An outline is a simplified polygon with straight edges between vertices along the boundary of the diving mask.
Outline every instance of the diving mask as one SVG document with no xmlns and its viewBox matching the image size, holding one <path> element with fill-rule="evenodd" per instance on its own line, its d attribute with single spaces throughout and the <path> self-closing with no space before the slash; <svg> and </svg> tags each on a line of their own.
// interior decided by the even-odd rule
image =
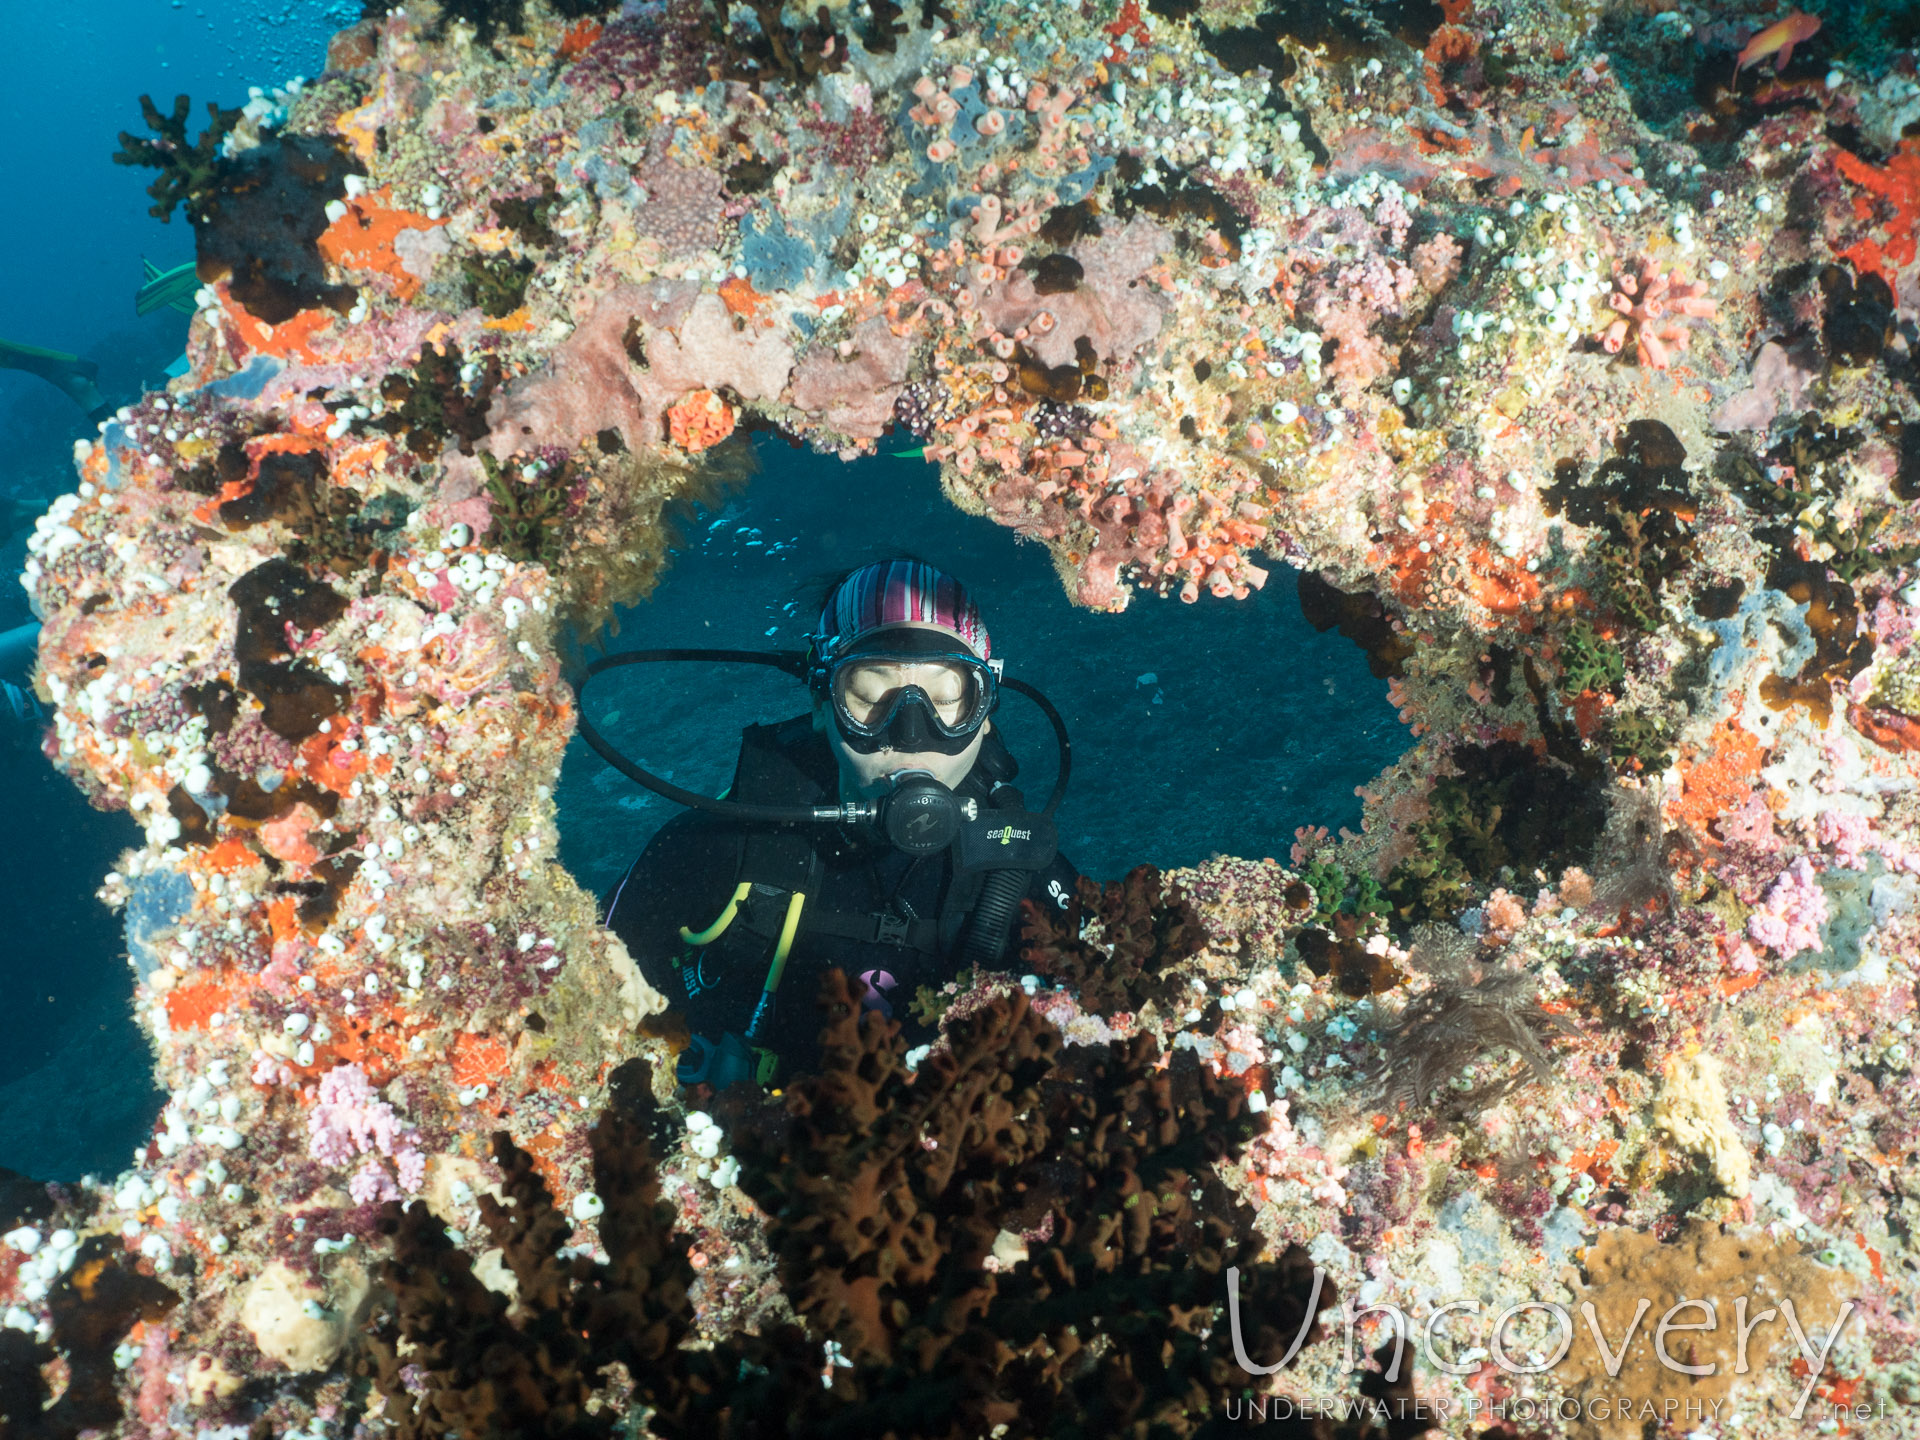
<svg viewBox="0 0 1920 1440">
<path fill-rule="evenodd" d="M 953 649 L 947 636 L 898 631 L 874 636 L 869 643 L 815 665 L 815 684 L 830 702 L 839 732 L 850 750 L 864 754 L 883 749 L 910 753 L 925 752 L 953 755 L 967 748 L 997 704 L 1000 662 Z"/>
</svg>

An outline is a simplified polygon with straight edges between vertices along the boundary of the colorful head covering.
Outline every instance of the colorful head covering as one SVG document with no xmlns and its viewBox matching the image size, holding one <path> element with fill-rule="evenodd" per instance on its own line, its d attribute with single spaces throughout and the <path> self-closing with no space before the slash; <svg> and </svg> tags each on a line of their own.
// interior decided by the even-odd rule
<svg viewBox="0 0 1920 1440">
<path fill-rule="evenodd" d="M 933 566 L 918 560 L 891 560 L 868 564 L 846 575 L 826 598 L 813 639 L 815 654 L 823 658 L 838 654 L 866 636 L 885 629 L 908 625 L 926 627 L 951 635 L 981 660 L 991 657 L 989 635 L 971 595 L 960 581 Z"/>
</svg>

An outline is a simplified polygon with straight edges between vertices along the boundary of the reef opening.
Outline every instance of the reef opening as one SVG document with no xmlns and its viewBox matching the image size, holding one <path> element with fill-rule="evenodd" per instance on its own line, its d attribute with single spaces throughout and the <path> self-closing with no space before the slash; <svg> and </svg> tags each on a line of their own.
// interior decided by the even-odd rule
<svg viewBox="0 0 1920 1440">
<path fill-rule="evenodd" d="M 904 550 L 943 566 L 973 589 L 1007 673 L 1037 684 L 1061 710 L 1073 737 L 1077 771 L 1061 813 L 1062 843 L 1086 874 L 1114 880 L 1142 861 L 1169 868 L 1223 853 L 1283 854 L 1302 825 L 1358 826 L 1355 790 L 1400 756 L 1406 737 L 1383 693 L 1378 665 L 1339 634 L 1320 632 L 1287 585 L 1221 611 L 1145 599 L 1117 615 L 1090 614 L 1067 603 L 1044 551 L 979 520 L 954 516 L 929 467 L 886 440 L 881 456 L 846 461 L 807 454 L 766 433 L 754 436 L 758 476 L 691 512 L 647 601 L 616 611 L 616 623 L 579 652 L 686 645 L 764 650 L 803 648 L 826 579 L 848 567 Z M 716 793 L 730 781 L 740 727 L 802 714 L 810 703 L 799 684 L 746 667 L 674 664 L 609 673 L 593 683 L 596 725 L 682 783 Z M 576 738 L 556 790 L 563 859 L 588 887 L 605 894 L 646 836 L 676 809 L 613 771 Z M 1025 699 L 1005 693 L 995 718 L 1022 768 L 1017 783 L 1037 798 L 1052 784 L 1054 743 L 1046 720 Z M 1271 797 L 1259 811 L 1237 803 L 1250 785 Z M 1291 653 L 1298 663 L 1275 670 L 1262 657 Z"/>
</svg>

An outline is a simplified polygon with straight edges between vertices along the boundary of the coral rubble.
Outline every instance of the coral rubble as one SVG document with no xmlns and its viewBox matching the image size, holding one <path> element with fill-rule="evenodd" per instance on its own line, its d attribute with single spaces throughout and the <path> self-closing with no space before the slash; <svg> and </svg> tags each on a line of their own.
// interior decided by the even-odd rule
<svg viewBox="0 0 1920 1440">
<path fill-rule="evenodd" d="M 157 170 L 154 211 L 194 226 L 200 282 L 185 374 L 105 421 L 28 547 L 50 762 L 145 832 L 100 891 L 125 913 L 136 1003 L 168 1101 L 125 1171 L 64 1187 L 0 1186 L 0 1413 L 18 1434 L 736 1433 L 1195 1435 L 1281 1404 L 1298 1435 L 1532 1435 L 1914 1433 L 1920 817 L 1920 400 L 1915 394 L 1920 94 L 1911 29 L 1859 15 L 1624 5 L 1091 0 L 1081 6 L 451 0 L 372 13 L 334 38 L 326 73 L 188 129 L 185 99 L 114 158 Z M 919 1052 L 830 992 L 828 1065 L 770 1114 L 690 1111 L 670 1091 L 664 1007 L 554 856 L 553 782 L 576 715 L 561 648 L 649 590 L 666 557 L 668 506 L 743 473 L 746 433 L 763 426 L 849 458 L 913 435 L 956 505 L 1044 545 L 1077 604 L 1234 603 L 1290 565 L 1307 619 L 1361 644 L 1409 726 L 1409 750 L 1366 787 L 1360 833 L 1304 828 L 1290 854 L 1084 884 L 1072 917 L 1030 915 L 1020 974 L 970 973 L 919 999 L 942 1039 Z M 1581 1330 L 1554 1360 L 1553 1317 L 1588 1302 L 1615 1344 L 1638 1277 L 1673 1327 L 1708 1308 L 1724 1327 L 1685 1351 L 1722 1364 L 1734 1305 L 1802 1303 L 1811 1329 L 1770 1329 L 1744 1372 L 1699 1381 L 1637 1347 L 1616 1381 Z M 1271 1373 L 1277 1337 L 1318 1315 L 1308 1277 L 1346 1311 Z M 1225 1273 L 1244 1284 L 1249 1366 L 1230 1338 Z M 1331 1419 L 1304 1406 L 1358 1395 L 1376 1408 Z"/>
</svg>

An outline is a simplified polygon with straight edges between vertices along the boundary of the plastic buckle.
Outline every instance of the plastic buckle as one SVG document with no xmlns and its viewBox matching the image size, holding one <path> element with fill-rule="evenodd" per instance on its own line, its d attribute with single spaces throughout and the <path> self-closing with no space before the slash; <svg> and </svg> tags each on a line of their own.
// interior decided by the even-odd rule
<svg viewBox="0 0 1920 1440">
<path fill-rule="evenodd" d="M 689 1044 L 679 1057 L 676 1066 L 676 1081 L 683 1086 L 692 1086 L 703 1082 L 708 1079 L 717 1047 L 704 1036 L 695 1034 L 691 1038 Z"/>
<path fill-rule="evenodd" d="M 769 1086 L 774 1078 L 779 1064 L 779 1056 L 774 1050 L 757 1046 L 754 1051 L 755 1061 L 755 1082 L 763 1087 Z"/>
<path fill-rule="evenodd" d="M 888 913 L 876 912 L 876 942 L 903 948 L 908 944 L 908 921 L 901 917 Z"/>
</svg>

